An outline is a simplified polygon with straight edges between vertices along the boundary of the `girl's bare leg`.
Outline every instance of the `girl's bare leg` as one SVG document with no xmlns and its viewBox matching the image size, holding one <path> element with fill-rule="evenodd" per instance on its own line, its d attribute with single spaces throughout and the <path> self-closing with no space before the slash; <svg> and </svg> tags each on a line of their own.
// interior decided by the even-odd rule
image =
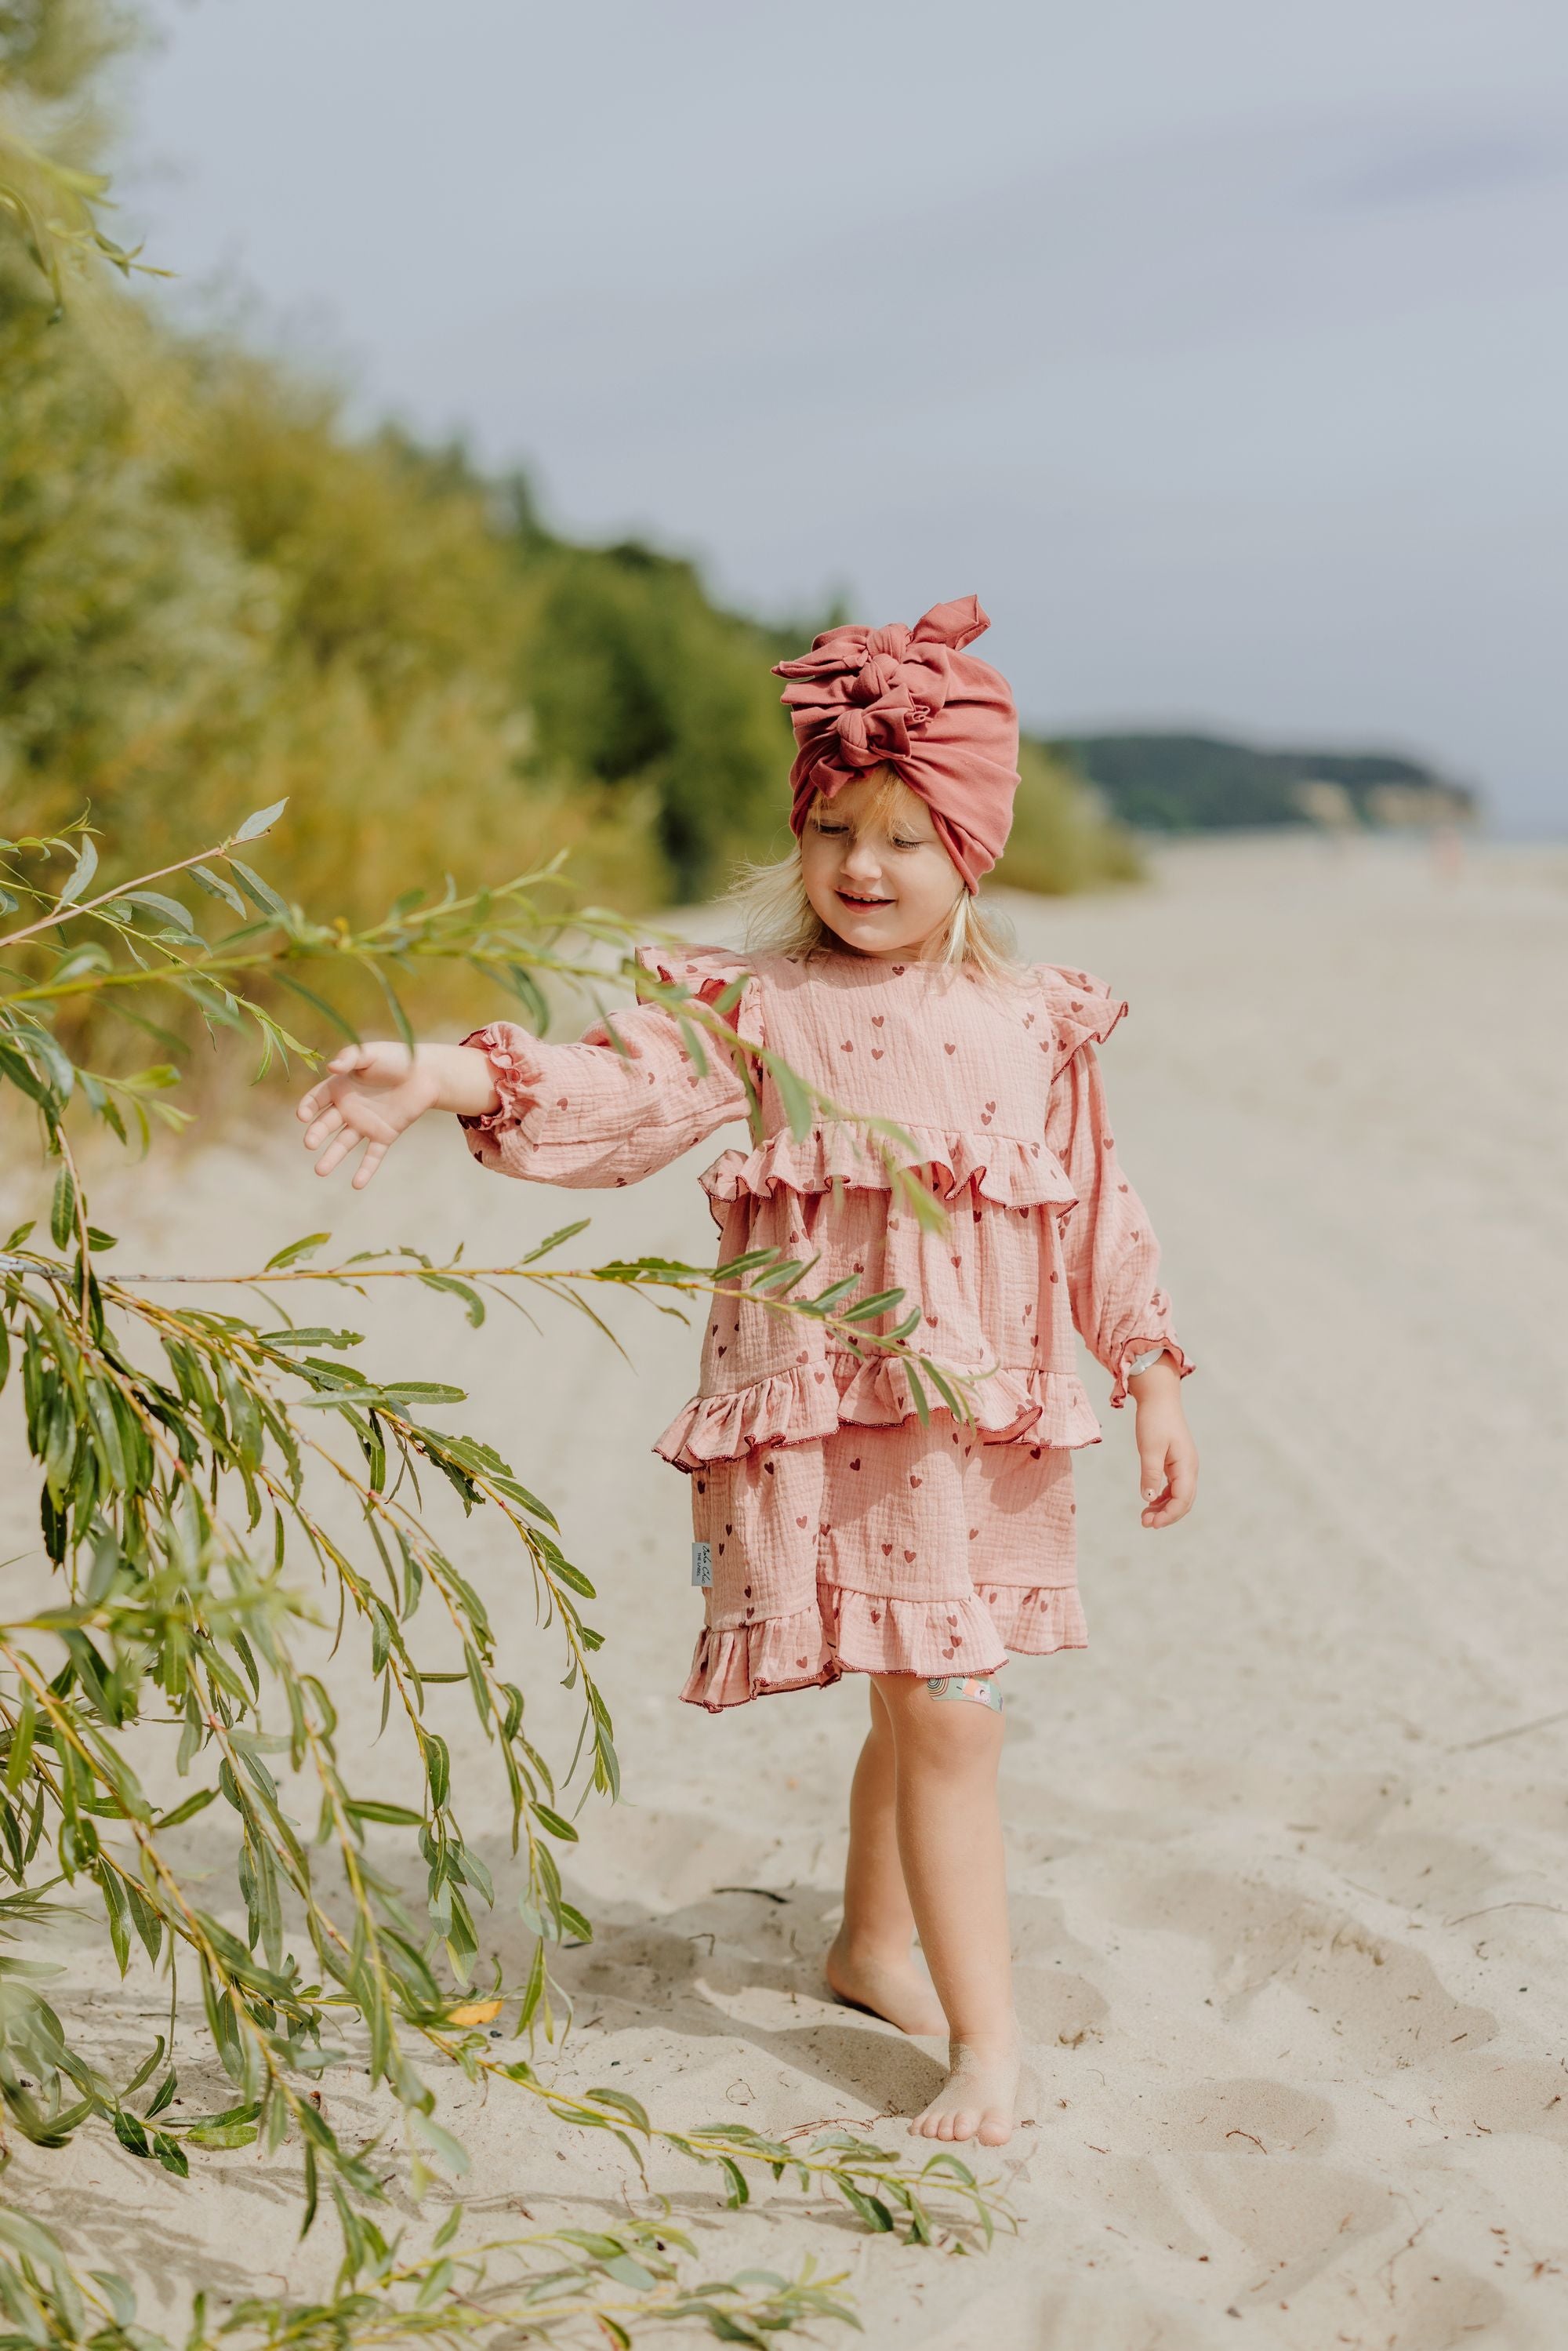
<svg viewBox="0 0 1568 2351">
<path fill-rule="evenodd" d="M 911 1948 L 915 1923 L 899 1857 L 895 1817 L 895 1754 L 893 1724 L 874 1680 L 870 1686 L 871 1725 L 854 1772 L 850 1799 L 850 1847 L 846 1869 L 842 1923 L 825 1960 L 829 1986 L 841 1998 L 883 2017 L 909 2033 L 940 2035 L 947 2030 L 944 2013 L 929 1981 L 915 1961 Z"/>
<path fill-rule="evenodd" d="M 886 1676 L 876 1678 L 894 1733 L 897 1844 L 904 1886 L 949 2032 L 951 2073 L 941 2092 L 911 2125 L 913 2133 L 944 2140 L 977 2139 L 989 2147 L 1003 2144 L 1012 2133 L 1020 2060 L 1019 2038 L 1013 2004 L 1004 1854 L 997 1782 L 1002 1739 L 1002 1716 L 981 1704 L 936 1698 L 921 1677 Z"/>
</svg>

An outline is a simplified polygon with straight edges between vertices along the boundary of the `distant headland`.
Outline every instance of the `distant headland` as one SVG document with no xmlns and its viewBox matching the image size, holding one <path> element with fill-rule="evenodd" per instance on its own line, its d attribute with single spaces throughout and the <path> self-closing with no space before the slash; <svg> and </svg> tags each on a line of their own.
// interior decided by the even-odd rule
<svg viewBox="0 0 1568 2351">
<path fill-rule="evenodd" d="M 1174 832 L 1310 822 L 1331 827 L 1360 824 L 1376 828 L 1474 822 L 1479 815 L 1479 795 L 1412 759 L 1378 753 L 1261 748 L 1232 738 L 1185 733 L 1128 732 L 1056 737 L 1047 747 L 1103 798 L 1108 812 L 1134 827 Z"/>
</svg>

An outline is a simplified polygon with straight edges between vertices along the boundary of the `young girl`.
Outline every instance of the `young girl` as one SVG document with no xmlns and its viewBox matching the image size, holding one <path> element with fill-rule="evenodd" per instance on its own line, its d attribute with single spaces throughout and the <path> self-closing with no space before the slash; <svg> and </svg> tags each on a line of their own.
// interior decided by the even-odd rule
<svg viewBox="0 0 1568 2351">
<path fill-rule="evenodd" d="M 963 650 L 988 623 L 974 598 L 933 609 L 914 627 L 835 627 L 781 669 L 796 734 L 791 856 L 743 893 L 768 918 L 761 951 L 638 949 L 643 967 L 711 1003 L 742 978 L 728 1020 L 850 1113 L 893 1117 L 915 1140 L 914 1172 L 947 1212 L 941 1232 L 894 1211 L 885 1164 L 857 1126 L 825 1119 L 797 1143 L 772 1081 L 758 1069 L 765 1140 L 752 1151 L 727 1150 L 700 1179 L 722 1233 L 719 1265 L 762 1247 L 812 1260 L 812 1290 L 852 1274 L 863 1294 L 898 1288 L 924 1317 L 911 1345 L 973 1379 L 974 1425 L 934 1405 L 924 1426 L 898 1358 L 856 1359 L 816 1322 L 716 1300 L 705 1335 L 700 1387 L 655 1448 L 692 1478 L 695 1580 L 706 1583 L 706 1622 L 682 1697 L 710 1710 L 863 1673 L 871 1723 L 852 1779 L 843 1919 L 825 1963 L 833 1993 L 916 2034 L 948 2032 L 952 2070 L 912 2129 L 931 2138 L 1002 2144 L 1012 2130 L 1019 2067 L 997 1781 L 1005 1658 L 1084 1646 L 1075 1575 L 1071 1453 L 1102 1435 L 1074 1367 L 1074 1329 L 1113 1379 L 1112 1405 L 1134 1395 L 1145 1528 L 1167 1528 L 1191 1509 L 1197 1466 L 1178 1390 L 1191 1365 L 1174 1335 L 1149 1217 L 1119 1166 L 1094 1050 L 1127 1008 L 1088 972 L 1012 961 L 977 904 L 978 879 L 1002 851 L 1017 785 L 1017 716 L 1002 677 Z M 601 1024 L 567 1046 L 497 1021 L 456 1047 L 373 1043 L 343 1050 L 298 1107 L 323 1176 L 363 1141 L 355 1185 L 366 1183 L 395 1138 L 428 1109 L 457 1113 L 475 1157 L 498 1172 L 565 1186 L 622 1186 L 651 1174 L 747 1109 L 743 1081 L 715 1046 L 699 1075 L 671 1012 L 651 1002 L 614 1017 L 622 1052 Z"/>
</svg>

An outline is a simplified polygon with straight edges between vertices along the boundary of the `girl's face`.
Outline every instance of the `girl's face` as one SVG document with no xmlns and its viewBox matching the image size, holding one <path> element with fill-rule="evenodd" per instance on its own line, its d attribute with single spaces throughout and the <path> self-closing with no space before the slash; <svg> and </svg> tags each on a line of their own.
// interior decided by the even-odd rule
<svg viewBox="0 0 1568 2351">
<path fill-rule="evenodd" d="M 916 952 L 946 920 L 965 887 L 938 838 L 925 803 L 884 770 L 875 770 L 841 788 L 830 800 L 819 796 L 806 820 L 800 850 L 806 897 L 825 925 L 850 949 L 868 956 L 891 956 Z"/>
</svg>

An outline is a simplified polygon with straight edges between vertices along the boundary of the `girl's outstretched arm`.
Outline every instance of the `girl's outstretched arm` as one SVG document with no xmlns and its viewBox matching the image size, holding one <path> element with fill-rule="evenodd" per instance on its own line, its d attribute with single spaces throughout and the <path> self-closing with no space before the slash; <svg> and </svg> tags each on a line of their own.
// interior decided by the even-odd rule
<svg viewBox="0 0 1568 2351">
<path fill-rule="evenodd" d="M 329 1176 L 361 1142 L 366 1145 L 353 1185 L 368 1183 L 393 1141 L 429 1109 L 456 1113 L 472 1155 L 495 1172 L 565 1186 L 609 1186 L 627 1184 L 656 1172 L 726 1122 L 747 1115 L 747 1090 L 727 1044 L 706 1029 L 701 1036 L 702 1068 L 686 1048 L 695 1028 L 654 1000 L 616 1009 L 572 1044 L 549 1044 L 508 1020 L 491 1023 L 457 1046 L 379 1042 L 344 1049 L 298 1106 L 308 1148 L 322 1148 L 317 1172 Z M 638 950 L 639 963 L 712 1006 L 745 968 L 726 950 L 693 948 L 674 956 L 651 948 Z M 742 1034 L 750 1008 L 744 996 L 721 1017 Z"/>
<path fill-rule="evenodd" d="M 693 1060 L 677 1018 L 656 1002 L 644 1002 L 616 1011 L 572 1044 L 547 1045 L 515 1023 L 494 1022 L 465 1042 L 484 1060 L 492 1089 L 489 1106 L 463 1113 L 467 1146 L 483 1165 L 496 1172 L 567 1186 L 617 1186 L 638 1181 L 667 1165 L 727 1122 L 747 1115 L 746 1089 L 725 1045 L 706 1029 L 701 1036 L 703 1069 Z M 694 991 L 713 1000 L 724 985 L 716 979 Z M 737 1026 L 734 1009 L 724 1017 Z"/>
<path fill-rule="evenodd" d="M 400 1042 L 375 1041 L 347 1047 L 332 1059 L 326 1076 L 299 1101 L 296 1115 L 306 1124 L 305 1147 L 321 1151 L 315 1172 L 327 1177 L 361 1142 L 367 1147 L 351 1180 L 355 1189 L 368 1185 L 393 1141 L 428 1110 L 440 1109 L 464 1115 L 481 1115 L 497 1108 L 499 1100 L 485 1053 L 465 1047 L 422 1043 L 412 1050 Z"/>
</svg>

